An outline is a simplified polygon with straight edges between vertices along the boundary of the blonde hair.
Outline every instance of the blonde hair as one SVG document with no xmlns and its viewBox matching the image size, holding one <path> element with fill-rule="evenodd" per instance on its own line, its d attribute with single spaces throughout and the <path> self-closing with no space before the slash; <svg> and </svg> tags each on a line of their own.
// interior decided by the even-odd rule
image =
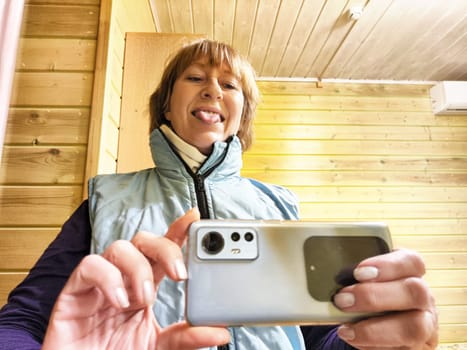
<svg viewBox="0 0 467 350">
<path fill-rule="evenodd" d="M 163 73 L 161 80 L 158 86 L 151 96 L 149 105 L 150 113 L 150 130 L 151 132 L 163 124 L 171 124 L 165 117 L 165 114 L 168 110 L 174 84 L 181 74 L 195 61 L 201 58 L 207 57 L 208 61 L 211 66 L 220 66 L 225 63 L 235 76 L 239 77 L 244 97 L 244 102 L 241 120 L 239 130 L 237 134 L 241 142 L 243 151 L 245 151 L 251 146 L 253 139 L 253 122 L 257 105 L 259 101 L 259 93 L 255 78 L 256 78 L 254 70 L 248 61 L 238 53 L 230 45 L 206 39 L 194 42 L 180 49 L 176 54 L 169 62 Z"/>
</svg>

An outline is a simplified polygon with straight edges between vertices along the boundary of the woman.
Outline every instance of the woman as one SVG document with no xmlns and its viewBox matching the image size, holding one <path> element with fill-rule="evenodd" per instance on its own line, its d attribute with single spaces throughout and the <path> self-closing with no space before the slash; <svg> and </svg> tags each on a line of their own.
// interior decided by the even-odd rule
<svg viewBox="0 0 467 350">
<path fill-rule="evenodd" d="M 394 311 L 385 315 L 338 327 L 238 327 L 234 328 L 190 327 L 184 320 L 184 293 L 182 281 L 187 277 L 181 251 L 189 225 L 200 218 L 296 219 L 298 215 L 296 197 L 284 188 L 240 177 L 241 155 L 251 144 L 252 125 L 258 94 L 252 67 L 230 47 L 213 41 L 203 40 L 181 49 L 166 68 L 159 86 L 151 97 L 151 148 L 156 167 L 129 174 L 99 176 L 90 180 L 89 197 L 64 226 L 61 233 L 44 254 L 24 282 L 14 290 L 0 315 L 0 341 L 11 349 L 39 348 L 43 340 L 43 349 L 189 349 L 218 346 L 222 349 L 350 349 L 398 348 L 403 349 L 435 349 L 437 342 L 437 320 L 434 303 L 427 287 L 422 280 L 425 265 L 417 254 L 403 250 L 365 260 L 353 271 L 359 283 L 342 289 L 335 297 L 335 304 L 345 311 L 377 312 Z"/>
</svg>

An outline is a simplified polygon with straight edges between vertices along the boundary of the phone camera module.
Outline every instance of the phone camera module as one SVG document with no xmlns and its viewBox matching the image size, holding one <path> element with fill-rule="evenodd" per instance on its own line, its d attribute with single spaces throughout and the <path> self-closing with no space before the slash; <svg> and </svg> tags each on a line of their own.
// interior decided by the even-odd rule
<svg viewBox="0 0 467 350">
<path fill-rule="evenodd" d="M 220 233 L 215 231 L 211 231 L 206 234 L 202 239 L 202 246 L 205 251 L 209 254 L 218 254 L 224 247 L 225 242 L 223 237 Z"/>
<path fill-rule="evenodd" d="M 245 233 L 244 237 L 247 242 L 249 242 L 253 241 L 254 237 L 253 233 L 249 232 L 248 232 L 246 233 Z"/>
<path fill-rule="evenodd" d="M 240 240 L 240 234 L 237 232 L 233 232 L 231 235 L 231 237 L 232 241 L 237 242 Z"/>
</svg>

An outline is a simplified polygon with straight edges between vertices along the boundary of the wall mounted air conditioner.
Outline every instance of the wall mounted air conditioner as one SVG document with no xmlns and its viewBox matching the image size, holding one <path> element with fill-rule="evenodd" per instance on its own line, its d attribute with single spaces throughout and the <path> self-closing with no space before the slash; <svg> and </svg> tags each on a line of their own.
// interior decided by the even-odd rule
<svg viewBox="0 0 467 350">
<path fill-rule="evenodd" d="M 430 90 L 431 101 L 434 115 L 463 114 L 467 115 L 467 82 L 463 81 L 445 81 L 437 83 Z"/>
</svg>

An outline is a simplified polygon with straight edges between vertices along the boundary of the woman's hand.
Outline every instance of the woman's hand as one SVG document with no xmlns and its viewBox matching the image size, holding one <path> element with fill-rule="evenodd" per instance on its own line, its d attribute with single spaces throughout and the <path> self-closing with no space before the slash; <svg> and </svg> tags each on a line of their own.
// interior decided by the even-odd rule
<svg viewBox="0 0 467 350">
<path fill-rule="evenodd" d="M 180 247 L 184 244 L 188 227 L 194 221 L 199 220 L 199 211 L 192 209 L 172 224 L 165 237 L 157 237 L 145 232 L 140 232 L 130 241 L 116 241 L 101 255 L 90 255 L 83 259 L 72 274 L 58 298 L 53 310 L 43 345 L 42 350 L 59 349 L 65 350 L 84 349 L 191 349 L 225 344 L 230 340 L 227 329 L 207 327 L 191 327 L 184 321 L 162 329 L 158 324 L 153 313 L 152 305 L 155 300 L 157 287 L 165 275 L 174 280 L 186 280 L 186 272 Z"/>
<path fill-rule="evenodd" d="M 359 349 L 365 350 L 374 349 L 405 349 L 422 350 L 435 349 L 438 342 L 438 320 L 434 300 L 427 285 L 422 278 L 425 272 L 425 266 L 420 256 L 413 251 L 405 250 L 397 250 L 390 253 L 366 259 L 358 265 L 354 272 L 354 276 L 360 283 L 343 288 L 335 297 L 334 303 L 344 311 L 363 312 L 388 312 L 381 316 L 377 316 L 352 324 L 343 325 L 338 330 L 338 335 L 349 344 Z"/>
</svg>

